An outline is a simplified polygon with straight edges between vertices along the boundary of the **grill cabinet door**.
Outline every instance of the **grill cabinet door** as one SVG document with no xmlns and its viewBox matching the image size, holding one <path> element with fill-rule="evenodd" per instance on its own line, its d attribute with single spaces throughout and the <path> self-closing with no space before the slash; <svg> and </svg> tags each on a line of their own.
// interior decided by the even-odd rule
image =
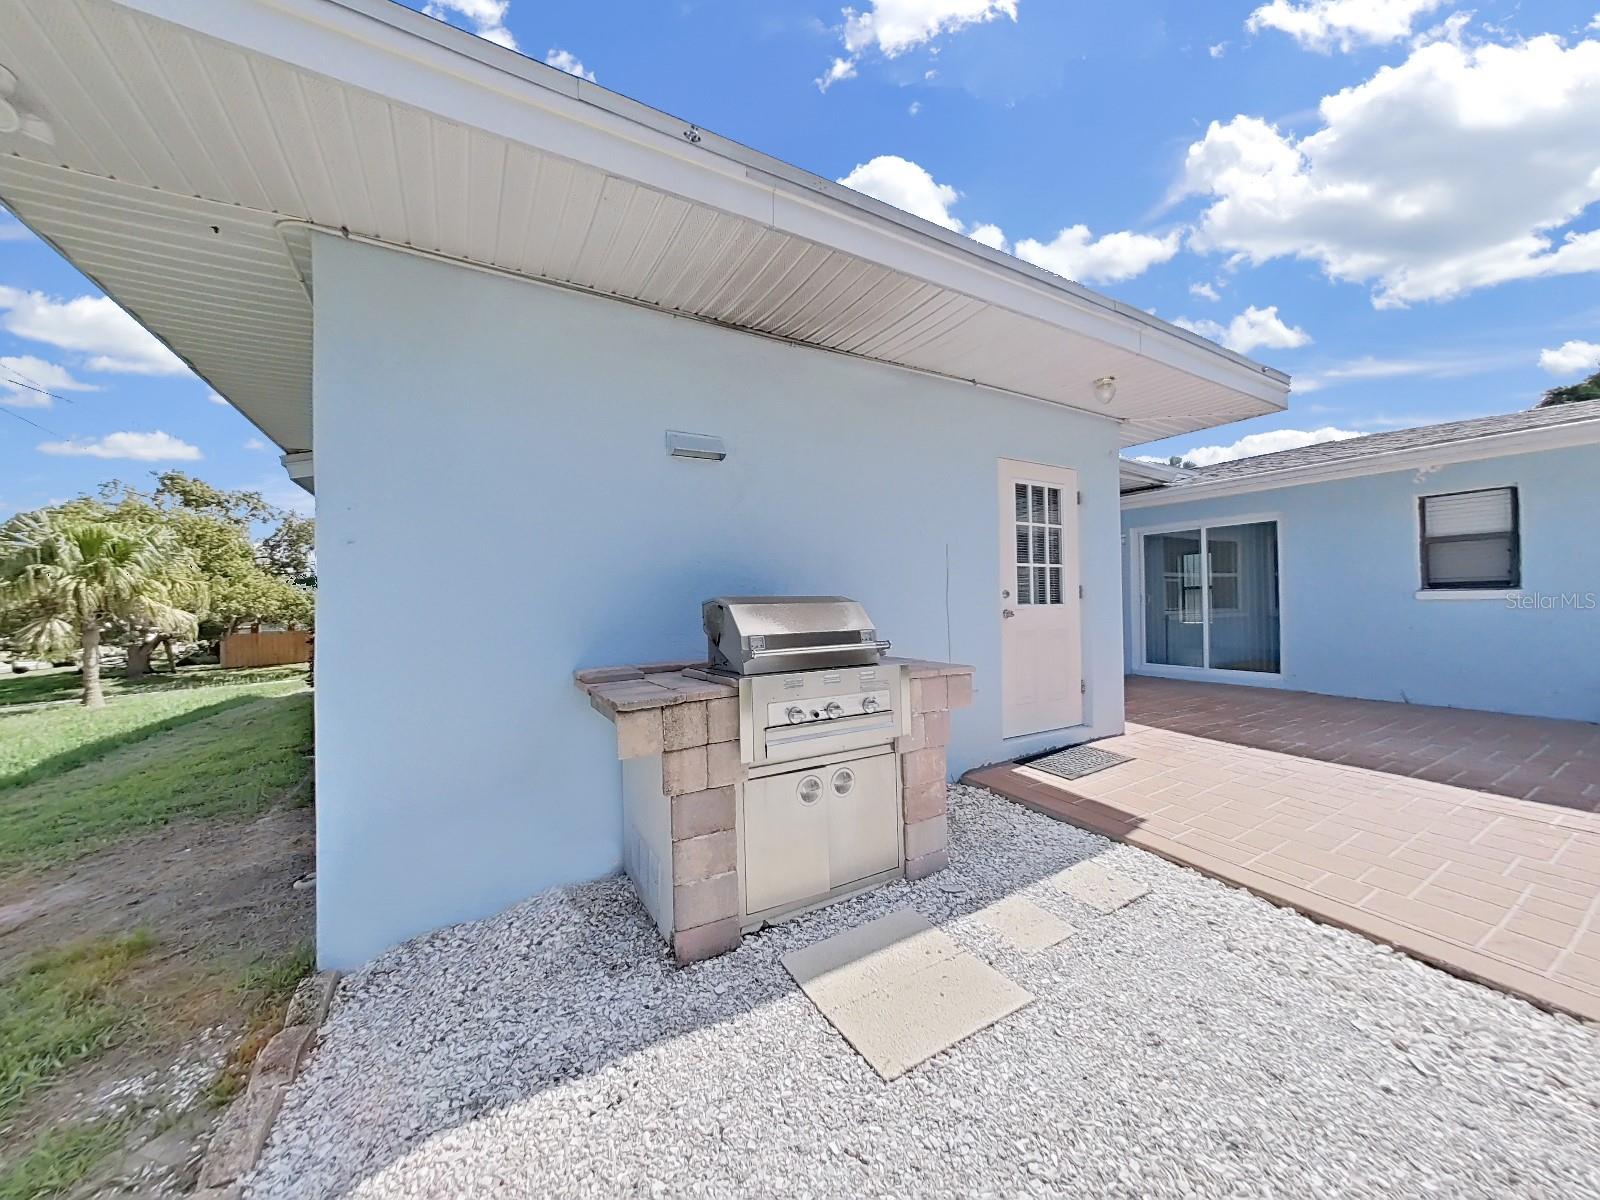
<svg viewBox="0 0 1600 1200">
<path fill-rule="evenodd" d="M 843 763 L 820 771 L 826 784 L 829 810 L 829 853 L 831 886 L 836 889 L 900 865 L 900 816 L 896 788 L 896 757 L 887 754 Z"/>
<path fill-rule="evenodd" d="M 743 820 L 746 910 L 753 914 L 781 906 L 821 898 L 829 889 L 829 779 L 833 771 L 821 768 L 746 781 Z"/>
</svg>

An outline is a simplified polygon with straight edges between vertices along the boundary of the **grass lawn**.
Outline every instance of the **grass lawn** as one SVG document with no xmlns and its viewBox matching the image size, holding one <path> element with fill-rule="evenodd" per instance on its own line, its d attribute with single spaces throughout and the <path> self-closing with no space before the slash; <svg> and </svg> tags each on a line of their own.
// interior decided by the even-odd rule
<svg viewBox="0 0 1600 1200">
<path fill-rule="evenodd" d="M 28 681 L 26 676 L 0 681 L 0 804 L 5 804 L 5 790 L 63 773 L 98 759 L 111 750 L 161 734 L 182 725 L 267 696 L 282 695 L 303 690 L 305 667 L 290 667 L 214 674 L 206 668 L 195 668 L 196 676 L 179 675 L 160 686 L 139 685 L 139 690 L 112 690 L 105 710 L 88 710 L 72 703 L 7 711 L 7 685 Z M 57 678 L 77 679 L 70 673 Z"/>
<path fill-rule="evenodd" d="M 133 963 L 149 952 L 149 935 L 137 933 L 124 938 L 91 940 L 70 949 L 41 955 L 17 974 L 0 982 L 0 1123 L 6 1120 L 33 1092 L 72 1065 L 101 1051 L 136 1017 L 129 1007 L 115 999 L 116 986 Z"/>
<path fill-rule="evenodd" d="M 126 679 L 119 672 L 106 671 L 103 676 L 103 686 L 109 700 L 119 696 L 216 686 L 230 687 L 245 683 L 260 683 L 303 678 L 308 670 L 304 665 L 226 669 L 213 665 L 183 666 L 175 675 L 159 669 L 134 682 Z M 0 673 L 0 711 L 9 706 L 50 702 L 69 702 L 81 699 L 82 677 L 70 667 L 20 674 Z"/>
<path fill-rule="evenodd" d="M 58 1127 L 47 1131 L 31 1143 L 21 1156 L 0 1167 L 0 1200 L 40 1200 L 62 1194 L 79 1182 L 102 1159 L 120 1146 L 127 1122 L 120 1118 L 107 1118 Z"/>
<path fill-rule="evenodd" d="M 127 1151 L 177 1122 L 201 1132 L 248 1072 L 255 1053 L 280 1023 L 287 995 L 312 965 L 307 909 L 288 906 L 289 885 L 306 864 L 292 849 L 237 851 L 252 830 L 287 828 L 283 798 L 311 772 L 312 713 L 304 666 L 239 671 L 193 668 L 133 684 L 111 679 L 105 710 L 41 702 L 76 696 L 76 674 L 0 677 L 0 877 L 14 896 L 45 895 L 65 877 L 86 894 L 6 933 L 12 964 L 0 972 L 0 1200 L 40 1200 L 93 1186 L 126 1159 Z M 81 1089 L 110 1070 L 151 1079 L 217 1029 L 230 1030 L 226 1063 L 197 1105 L 171 1110 L 147 1096 L 94 1114 L 80 1110 Z M 164 835 L 124 853 L 118 844 L 177 821 L 184 855 L 156 859 L 179 876 L 146 886 L 144 853 Z M 114 913 L 110 933 L 86 933 L 89 910 Z M 129 897 L 180 897 L 179 903 L 124 910 Z M 268 812 L 269 826 L 229 824 Z M 72 932 L 52 937 L 41 929 L 52 921 Z M 218 891 L 217 879 L 244 891 Z"/>
<path fill-rule="evenodd" d="M 160 826 L 174 819 L 245 816 L 262 810 L 308 774 L 311 739 L 311 697 L 301 684 L 288 682 L 224 697 L 222 689 L 127 698 L 119 708 L 99 713 L 51 709 L 0 719 L 0 740 L 19 722 L 28 727 L 20 746 L 7 744 L 0 751 L 0 870 L 22 866 L 45 866 L 69 860 L 127 834 Z"/>
</svg>

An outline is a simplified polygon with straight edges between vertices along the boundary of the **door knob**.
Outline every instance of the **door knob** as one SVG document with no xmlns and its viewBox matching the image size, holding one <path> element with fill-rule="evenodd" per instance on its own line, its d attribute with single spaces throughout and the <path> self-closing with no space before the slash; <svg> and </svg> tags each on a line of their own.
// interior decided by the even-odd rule
<svg viewBox="0 0 1600 1200">
<path fill-rule="evenodd" d="M 1008 619 L 1015 616 L 1014 610 L 1007 608 L 1002 610 L 1002 617 Z"/>
</svg>

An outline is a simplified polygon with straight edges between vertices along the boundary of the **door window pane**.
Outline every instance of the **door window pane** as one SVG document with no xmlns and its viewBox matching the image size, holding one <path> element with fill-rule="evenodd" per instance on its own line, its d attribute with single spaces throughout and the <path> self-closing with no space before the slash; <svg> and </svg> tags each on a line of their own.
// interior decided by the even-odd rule
<svg viewBox="0 0 1600 1200">
<path fill-rule="evenodd" d="M 1210 572 L 1210 666 L 1216 669 L 1277 674 L 1280 666 L 1277 600 L 1277 542 L 1275 521 L 1208 528 L 1206 535 Z"/>
<path fill-rule="evenodd" d="M 1199 573 L 1200 533 L 1199 529 L 1145 536 L 1144 547 L 1146 591 L 1145 602 L 1145 661 L 1154 664 L 1197 667 L 1204 666 Z"/>
<path fill-rule="evenodd" d="M 1014 485 L 1016 515 L 1015 534 L 1015 558 L 1017 570 L 1016 603 L 1021 604 L 1060 604 L 1064 603 L 1062 501 L 1061 488 L 1019 483 Z"/>
</svg>

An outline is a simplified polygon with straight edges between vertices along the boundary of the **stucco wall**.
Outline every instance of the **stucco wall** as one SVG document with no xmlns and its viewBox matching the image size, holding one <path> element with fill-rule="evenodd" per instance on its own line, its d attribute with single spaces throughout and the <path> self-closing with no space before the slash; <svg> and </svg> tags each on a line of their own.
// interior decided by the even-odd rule
<svg viewBox="0 0 1600 1200">
<path fill-rule="evenodd" d="M 318 749 L 319 955 L 325 966 L 349 966 L 416 932 L 489 913 L 554 884 L 599 876 L 620 865 L 620 783 L 611 727 L 569 682 L 575 667 L 703 654 L 699 601 L 719 593 L 842 593 L 861 600 L 899 653 L 975 664 L 976 704 L 954 719 L 951 770 L 1121 729 L 1122 691 L 1115 430 L 1111 423 L 1034 402 L 321 235 L 314 242 L 316 455 L 319 529 Z M 1078 468 L 1083 491 L 1084 647 L 1089 728 L 1007 742 L 1000 737 L 997 460 L 1006 456 Z M 722 464 L 670 460 L 663 445 L 668 428 L 722 435 L 730 455 Z"/>
<path fill-rule="evenodd" d="M 1122 515 L 1128 548 L 1123 560 L 1129 603 L 1125 648 L 1129 669 L 1137 669 L 1136 618 L 1139 601 L 1130 562 L 1139 529 L 1241 518 L 1275 518 L 1280 522 L 1282 678 L 1259 683 L 1337 695 L 1600 721 L 1600 539 L 1594 531 L 1600 496 L 1600 446 L 1590 445 L 1446 465 L 1422 475 L 1409 470 L 1193 502 L 1132 509 Z M 1419 599 L 1418 497 L 1425 495 L 1501 486 L 1517 486 L 1520 507 L 1523 608 L 1502 599 Z"/>
</svg>

